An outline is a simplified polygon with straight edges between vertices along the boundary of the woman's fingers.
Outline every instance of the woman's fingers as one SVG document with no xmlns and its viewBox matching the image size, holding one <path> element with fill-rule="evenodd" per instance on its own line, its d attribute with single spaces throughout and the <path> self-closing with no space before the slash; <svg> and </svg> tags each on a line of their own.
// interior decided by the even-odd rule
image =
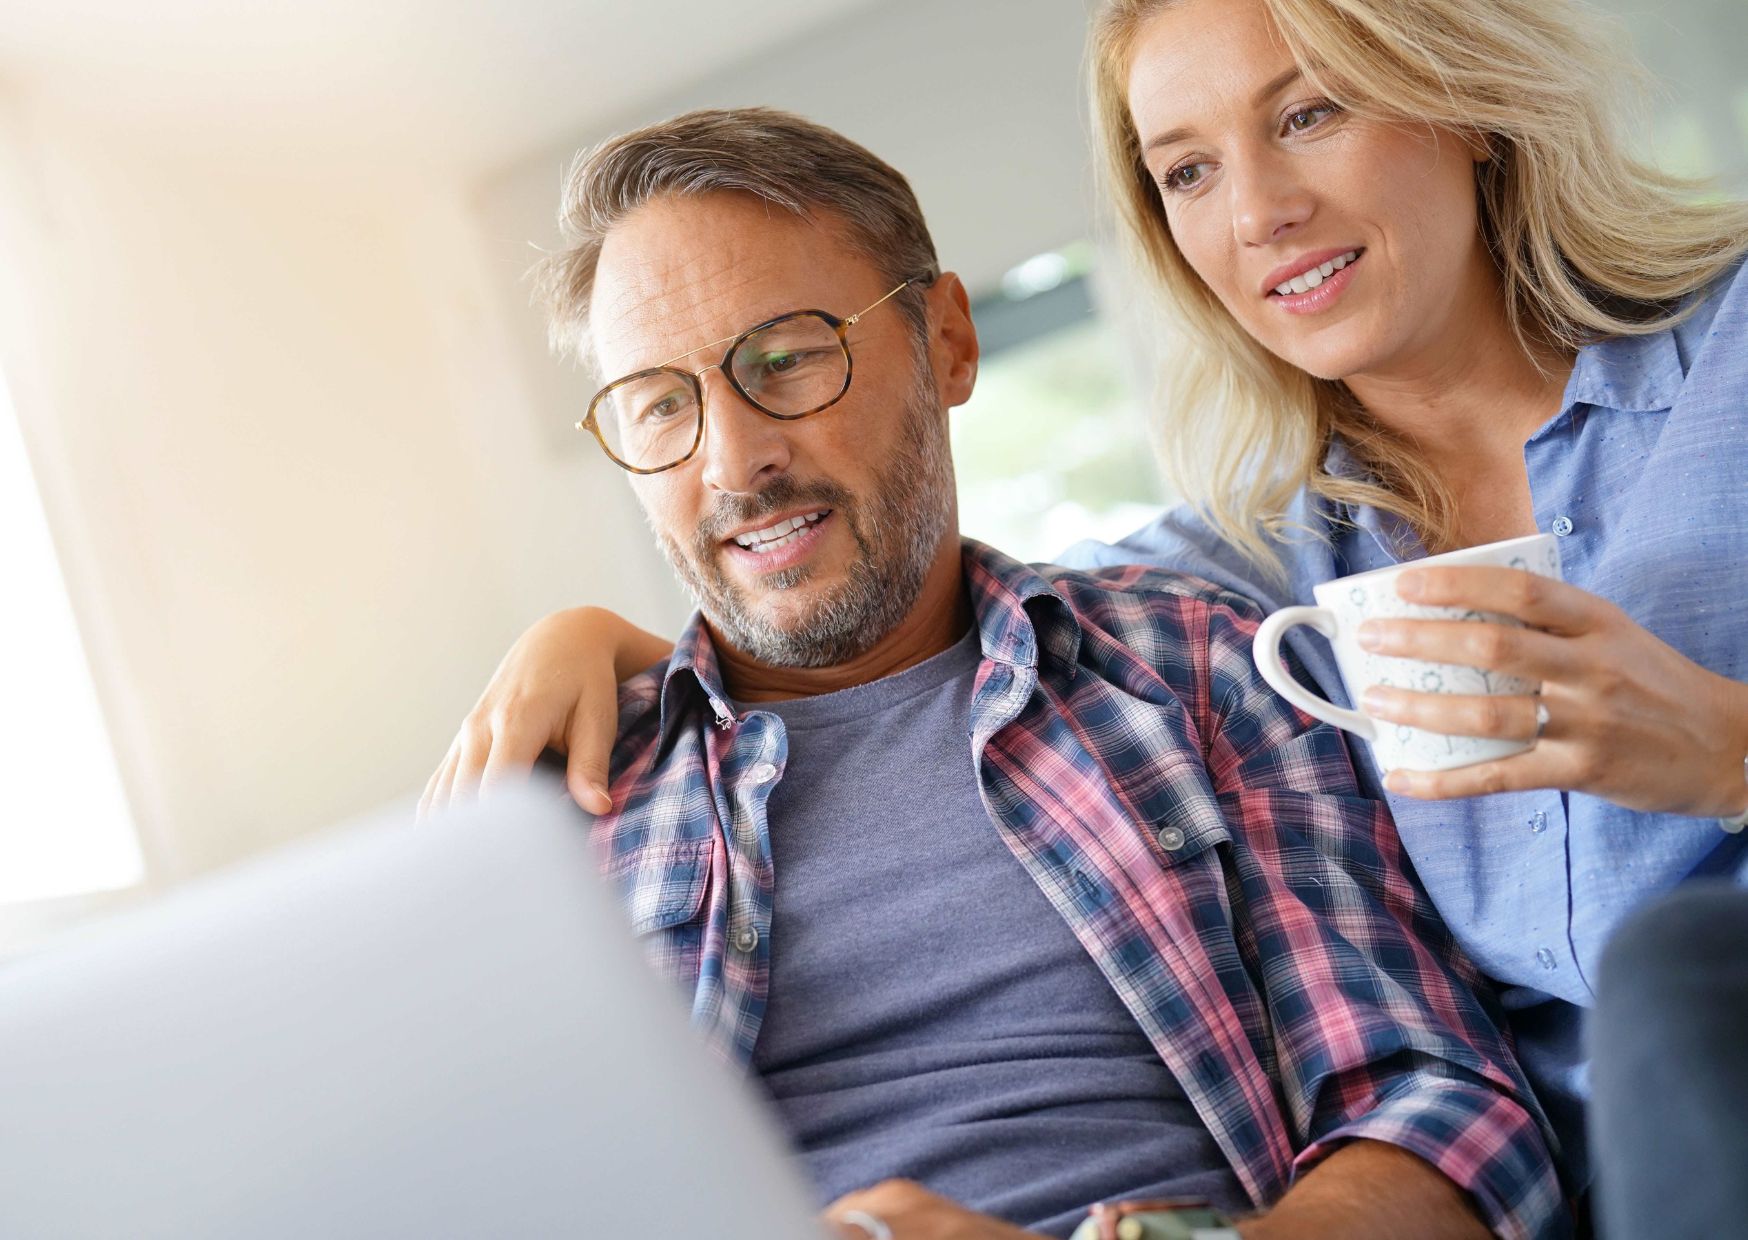
<svg viewBox="0 0 1748 1240">
<path fill-rule="evenodd" d="M 418 816 L 421 820 L 427 819 L 448 806 L 456 768 L 459 758 L 459 747 L 460 741 L 459 736 L 451 745 L 443 761 L 431 778 L 419 805 Z"/>
<path fill-rule="evenodd" d="M 527 780 L 535 763 L 545 749 L 552 730 L 526 713 L 510 713 L 493 727 L 490 746 L 481 777 L 481 794 L 487 794 Z"/>
<path fill-rule="evenodd" d="M 1405 601 L 1425 606 L 1442 606 L 1509 615 L 1533 627 L 1568 636 L 1589 630 L 1609 606 L 1605 601 L 1577 587 L 1521 569 L 1470 566 L 1417 568 L 1402 572 L 1395 581 L 1396 594 Z"/>
<path fill-rule="evenodd" d="M 1572 787 L 1577 763 L 1571 746 L 1543 742 L 1528 751 L 1505 758 L 1446 771 L 1413 771 L 1400 768 L 1387 773 L 1384 783 L 1390 792 L 1431 800 L 1454 799 L 1530 790 Z"/>
<path fill-rule="evenodd" d="M 1370 620 L 1359 626 L 1358 643 L 1373 654 L 1464 666 L 1538 680 L 1564 680 L 1575 672 L 1577 652 L 1572 638 L 1555 636 L 1535 629 L 1476 621 L 1398 620 Z"/>
<path fill-rule="evenodd" d="M 459 755 L 448 804 L 457 805 L 477 799 L 479 788 L 491 750 L 492 736 L 490 725 L 472 715 L 464 724 L 459 739 Z"/>
<path fill-rule="evenodd" d="M 611 752 L 617 733 L 618 714 L 616 687 L 592 694 L 585 693 L 576 705 L 566 737 L 567 757 L 566 782 L 573 799 L 586 811 L 597 814 L 606 814 L 613 808 L 609 793 L 609 769 Z"/>
<path fill-rule="evenodd" d="M 1540 696 L 1518 695 L 1473 696 L 1414 692 L 1375 685 L 1364 693 L 1361 706 L 1366 714 L 1391 723 L 1403 724 L 1448 735 L 1532 741 L 1538 736 L 1538 706 L 1546 707 Z"/>
</svg>

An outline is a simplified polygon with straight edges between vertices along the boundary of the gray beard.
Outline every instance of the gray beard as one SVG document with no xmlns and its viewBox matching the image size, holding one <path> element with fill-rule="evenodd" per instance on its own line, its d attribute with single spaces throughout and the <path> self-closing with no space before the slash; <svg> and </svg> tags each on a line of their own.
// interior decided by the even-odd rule
<svg viewBox="0 0 1748 1240">
<path fill-rule="evenodd" d="M 673 538 L 656 531 L 664 555 L 719 639 L 765 665 L 804 668 L 832 667 L 860 656 L 892 632 L 917 604 L 924 580 L 953 518 L 954 481 L 942 407 L 921 367 L 903 412 L 903 434 L 893 459 L 875 478 L 872 493 L 860 498 L 833 482 L 801 483 L 785 474 L 757 493 L 724 497 L 696 531 L 689 554 Z M 721 543 L 730 530 L 766 515 L 805 504 L 832 509 L 832 519 L 842 521 L 858 548 L 842 585 L 817 601 L 804 615 L 785 624 L 763 610 L 723 572 Z M 767 589 L 790 590 L 814 577 L 815 568 L 802 564 L 765 577 Z"/>
</svg>

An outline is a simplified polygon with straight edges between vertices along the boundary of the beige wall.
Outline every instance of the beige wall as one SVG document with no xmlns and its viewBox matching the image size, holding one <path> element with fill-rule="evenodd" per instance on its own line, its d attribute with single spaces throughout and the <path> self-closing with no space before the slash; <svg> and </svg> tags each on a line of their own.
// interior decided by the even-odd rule
<svg viewBox="0 0 1748 1240">
<path fill-rule="evenodd" d="M 14 95 L 5 124 L 11 317 L 31 330 L 8 335 L 4 359 L 155 878 L 199 871 L 419 787 L 502 648 L 539 610 L 580 594 L 612 601 L 654 623 L 671 623 L 679 603 L 641 557 L 626 567 L 619 549 L 645 540 L 615 472 L 582 456 L 553 457 L 507 359 L 498 293 L 483 276 L 477 233 L 461 185 L 299 179 L 297 169 L 213 165 L 108 136 L 97 121 Z"/>
</svg>

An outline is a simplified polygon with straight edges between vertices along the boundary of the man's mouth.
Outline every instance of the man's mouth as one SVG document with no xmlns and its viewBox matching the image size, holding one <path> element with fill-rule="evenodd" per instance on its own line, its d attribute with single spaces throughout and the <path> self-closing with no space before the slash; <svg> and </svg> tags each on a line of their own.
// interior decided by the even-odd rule
<svg viewBox="0 0 1748 1240">
<path fill-rule="evenodd" d="M 816 524 L 831 514 L 831 509 L 824 508 L 784 518 L 767 527 L 735 534 L 729 541 L 757 555 L 768 555 L 799 541 L 805 536 L 809 527 Z"/>
</svg>

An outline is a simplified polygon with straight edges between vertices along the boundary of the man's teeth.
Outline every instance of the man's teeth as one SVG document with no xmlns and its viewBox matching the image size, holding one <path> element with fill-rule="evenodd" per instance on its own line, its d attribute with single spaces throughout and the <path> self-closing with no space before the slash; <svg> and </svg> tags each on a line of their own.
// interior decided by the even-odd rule
<svg viewBox="0 0 1748 1240">
<path fill-rule="evenodd" d="M 1273 291 L 1279 295 L 1300 294 L 1305 293 L 1319 286 L 1326 279 L 1358 258 L 1358 251 L 1349 251 L 1278 286 Z"/>
<path fill-rule="evenodd" d="M 799 539 L 803 527 L 818 521 L 830 510 L 821 510 L 786 519 L 770 527 L 735 536 L 735 541 L 744 548 L 759 554 L 766 554 Z"/>
</svg>

